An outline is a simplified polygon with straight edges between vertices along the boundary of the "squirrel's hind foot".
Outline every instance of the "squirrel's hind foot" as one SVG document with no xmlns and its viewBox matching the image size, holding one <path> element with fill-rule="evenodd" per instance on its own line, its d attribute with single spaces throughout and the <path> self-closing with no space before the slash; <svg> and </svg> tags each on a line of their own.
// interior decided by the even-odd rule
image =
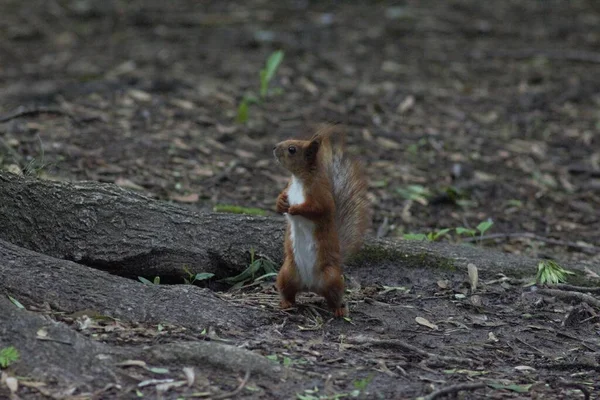
<svg viewBox="0 0 600 400">
<path fill-rule="evenodd" d="M 293 307 L 294 305 L 295 307 L 295 303 L 284 299 L 280 301 L 280 308 L 283 309 L 288 309 Z"/>
<path fill-rule="evenodd" d="M 343 306 L 336 308 L 332 310 L 336 318 L 345 317 L 347 317 L 349 314 L 347 307 L 345 305 L 341 305 Z"/>
</svg>

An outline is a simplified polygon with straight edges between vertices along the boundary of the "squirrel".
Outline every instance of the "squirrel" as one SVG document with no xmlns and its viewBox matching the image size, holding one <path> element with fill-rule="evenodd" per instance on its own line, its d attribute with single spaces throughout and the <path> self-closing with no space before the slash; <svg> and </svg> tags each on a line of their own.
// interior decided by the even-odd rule
<svg viewBox="0 0 600 400">
<path fill-rule="evenodd" d="M 311 291 L 323 296 L 336 317 L 348 316 L 348 310 L 343 300 L 344 286 L 342 263 L 362 246 L 364 236 L 370 222 L 370 212 L 368 208 L 367 183 L 359 163 L 344 152 L 344 135 L 333 126 L 327 125 L 322 127 L 308 140 L 286 140 L 274 145 L 273 152 L 275 159 L 292 174 L 291 179 L 276 201 L 276 211 L 286 216 L 287 223 L 284 244 L 285 258 L 276 280 L 276 285 L 281 297 L 280 307 L 284 309 L 294 306 L 297 293 L 304 291 Z"/>
</svg>

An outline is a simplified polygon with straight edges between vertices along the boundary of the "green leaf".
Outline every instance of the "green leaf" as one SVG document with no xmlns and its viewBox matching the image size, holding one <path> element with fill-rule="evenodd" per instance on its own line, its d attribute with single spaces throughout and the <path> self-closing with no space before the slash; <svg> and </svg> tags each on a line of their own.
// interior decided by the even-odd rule
<svg viewBox="0 0 600 400">
<path fill-rule="evenodd" d="M 283 60 L 284 55 L 283 51 L 279 50 L 271 54 L 266 63 L 266 67 L 260 71 L 261 88 L 260 93 L 261 97 L 264 98 L 268 95 L 268 87 L 270 82 L 274 76 L 279 66 Z"/>
<path fill-rule="evenodd" d="M 238 107 L 236 122 L 243 124 L 247 122 L 248 121 L 249 113 L 249 105 L 245 98 L 244 98 Z"/>
<path fill-rule="evenodd" d="M 277 276 L 277 272 L 269 272 L 255 279 L 255 281 L 260 281 L 270 277 Z"/>
<path fill-rule="evenodd" d="M 213 209 L 216 212 L 224 212 L 229 213 L 242 214 L 262 216 L 266 215 L 266 211 L 258 208 L 249 207 L 245 207 L 232 205 L 220 204 L 216 204 Z"/>
<path fill-rule="evenodd" d="M 268 274 L 276 274 L 278 270 L 276 265 L 272 262 L 269 260 L 264 259 L 259 261 L 261 261 L 261 263 L 262 269 Z"/>
<path fill-rule="evenodd" d="M 371 380 L 372 380 L 372 376 L 371 376 L 358 380 L 354 381 L 353 384 L 355 388 L 361 390 L 365 390 L 368 386 Z"/>
<path fill-rule="evenodd" d="M 272 355 L 267 355 L 266 358 L 272 361 L 278 362 L 278 358 L 277 354 L 270 354 Z"/>
<path fill-rule="evenodd" d="M 428 239 L 427 235 L 420 233 L 411 233 L 407 234 L 404 234 L 403 237 L 404 239 L 409 240 L 418 240 L 422 241 L 424 240 L 428 240 Z"/>
<path fill-rule="evenodd" d="M 444 229 L 443 229 L 433 233 L 433 240 L 436 240 L 442 236 L 447 234 L 447 233 L 451 231 L 451 229 L 450 228 L 446 228 Z"/>
<path fill-rule="evenodd" d="M 153 282 L 155 285 L 159 285 L 160 283 L 160 277 L 158 276 L 156 276 L 153 281 Z"/>
<path fill-rule="evenodd" d="M 474 236 L 476 235 L 476 231 L 475 230 L 462 227 L 458 227 L 457 229 L 456 227 L 456 233 L 460 235 L 465 234 L 472 236 Z"/>
<path fill-rule="evenodd" d="M 408 200 L 412 200 L 417 202 L 425 206 L 428 204 L 428 198 L 431 197 L 431 192 L 426 188 L 420 185 L 408 185 L 408 186 L 395 189 L 400 195 L 404 198 Z"/>
<path fill-rule="evenodd" d="M 218 282 L 224 282 L 235 285 L 230 289 L 236 289 L 244 285 L 245 282 L 255 279 L 257 275 L 261 278 L 265 276 L 265 274 L 273 274 L 277 272 L 277 268 L 275 264 L 268 260 L 264 259 L 255 259 L 254 254 L 254 248 L 250 249 L 251 262 L 246 269 L 239 274 L 235 276 L 222 279 Z M 261 275 L 261 271 L 265 273 Z"/>
<path fill-rule="evenodd" d="M 493 225 L 493 221 L 489 219 L 486 221 L 484 221 L 479 224 L 478 225 L 476 228 L 482 235 Z"/>
<path fill-rule="evenodd" d="M 17 300 L 9 295 L 8 294 L 8 299 L 17 307 L 21 309 L 22 309 L 26 308 Z"/>
<path fill-rule="evenodd" d="M 204 273 L 199 273 L 195 275 L 194 280 L 197 281 L 206 280 L 211 278 L 215 275 L 213 273 L 209 273 L 203 272 Z"/>
<path fill-rule="evenodd" d="M 11 347 L 3 348 L 0 352 L 0 367 L 2 368 L 6 368 L 13 363 L 19 360 L 20 356 L 20 355 L 18 351 L 14 346 L 9 346 Z"/>
<path fill-rule="evenodd" d="M 152 282 L 147 279 L 143 277 L 138 276 L 138 280 L 143 283 L 147 285 L 153 285 L 153 282 Z"/>
</svg>

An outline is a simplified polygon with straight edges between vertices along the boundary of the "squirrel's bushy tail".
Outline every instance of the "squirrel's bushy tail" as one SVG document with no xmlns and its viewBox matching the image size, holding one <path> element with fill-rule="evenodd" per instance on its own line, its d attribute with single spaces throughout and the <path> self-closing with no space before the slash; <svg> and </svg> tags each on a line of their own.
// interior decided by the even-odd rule
<svg viewBox="0 0 600 400">
<path fill-rule="evenodd" d="M 336 222 L 339 238 L 342 258 L 346 260 L 348 256 L 359 250 L 363 243 L 365 234 L 370 222 L 370 215 L 369 202 L 367 196 L 367 183 L 360 164 L 344 152 L 344 133 L 330 126 L 321 129 L 317 134 L 322 138 L 321 145 L 324 167 L 326 167 L 331 183 L 336 209 Z"/>
</svg>

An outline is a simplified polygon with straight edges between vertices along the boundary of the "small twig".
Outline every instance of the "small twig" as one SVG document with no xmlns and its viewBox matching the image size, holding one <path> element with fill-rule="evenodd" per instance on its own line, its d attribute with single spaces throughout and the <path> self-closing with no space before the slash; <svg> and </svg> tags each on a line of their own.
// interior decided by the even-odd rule
<svg viewBox="0 0 600 400">
<path fill-rule="evenodd" d="M 42 341 L 47 341 L 59 343 L 72 346 L 73 344 L 73 343 L 66 341 L 58 339 L 53 339 L 53 338 L 37 336 L 36 339 Z"/>
<path fill-rule="evenodd" d="M 547 356 L 544 352 L 532 345 L 526 342 L 520 338 L 516 336 L 516 340 L 523 344 L 539 353 L 541 355 L 545 357 L 547 357 Z"/>
<path fill-rule="evenodd" d="M 538 292 L 543 295 L 551 296 L 565 300 L 577 300 L 580 302 L 584 302 L 590 305 L 600 308 L 600 300 L 599 300 L 592 296 L 587 294 L 573 291 L 567 291 L 556 289 L 538 289 Z"/>
<path fill-rule="evenodd" d="M 246 385 L 250 377 L 250 371 L 248 370 L 245 375 L 241 383 L 240 384 L 234 391 L 217 395 L 213 396 L 212 399 L 215 400 L 219 400 L 228 398 L 232 398 L 241 392 Z"/>
<path fill-rule="evenodd" d="M 415 346 L 397 339 L 378 339 L 361 336 L 346 339 L 347 343 L 363 345 L 390 346 L 394 346 L 426 357 L 432 360 L 471 365 L 475 363 L 475 360 L 469 358 L 445 356 L 430 353 Z"/>
<path fill-rule="evenodd" d="M 577 292 L 590 293 L 600 293 L 600 287 L 593 287 L 577 286 L 566 284 L 557 284 L 554 286 L 558 289 Z"/>
<path fill-rule="evenodd" d="M 590 398 L 590 393 L 586 387 L 582 384 L 577 383 L 573 382 L 559 382 L 558 385 L 567 388 L 573 388 L 578 390 L 581 391 L 584 396 L 584 400 L 589 400 Z"/>
<path fill-rule="evenodd" d="M 589 244 L 586 244 L 549 238 L 541 236 L 528 232 L 519 232 L 515 233 L 500 233 L 484 235 L 475 237 L 465 238 L 462 240 L 465 242 L 473 242 L 477 241 L 501 239 L 522 238 L 530 239 L 551 244 L 564 246 L 581 249 L 586 252 L 593 253 L 600 252 L 600 247 Z"/>
<path fill-rule="evenodd" d="M 459 384 L 447 387 L 436 391 L 424 397 L 424 400 L 433 400 L 443 396 L 451 394 L 455 394 L 461 391 L 469 390 L 470 391 L 485 388 L 487 385 L 484 383 L 476 383 L 472 384 Z"/>
<path fill-rule="evenodd" d="M 5 114 L 0 115 L 0 124 L 20 117 L 29 116 L 35 116 L 41 114 L 50 114 L 61 115 L 66 116 L 76 121 L 75 117 L 66 111 L 59 108 L 53 107 L 46 107 L 44 106 L 28 108 L 23 106 L 20 106 L 15 110 Z"/>
</svg>

